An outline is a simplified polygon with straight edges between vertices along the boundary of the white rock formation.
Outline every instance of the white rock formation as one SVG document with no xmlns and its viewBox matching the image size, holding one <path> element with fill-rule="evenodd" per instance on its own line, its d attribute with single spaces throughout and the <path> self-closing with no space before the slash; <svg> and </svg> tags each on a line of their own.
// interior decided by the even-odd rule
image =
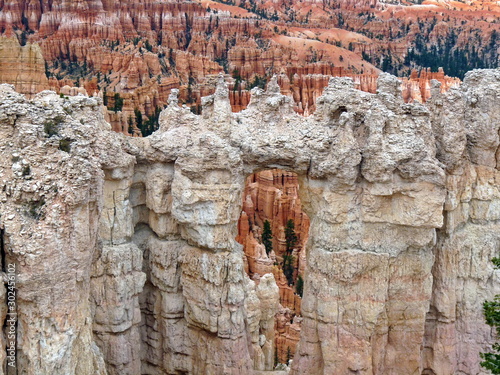
<svg viewBox="0 0 500 375">
<path fill-rule="evenodd" d="M 489 260 L 499 254 L 500 240 L 500 105 L 500 69 L 469 72 L 461 88 L 441 94 L 436 86 L 427 105 L 403 103 L 396 78 L 381 74 L 377 95 L 355 90 L 350 79 L 334 78 L 317 103 L 315 115 L 305 118 L 294 113 L 290 99 L 281 95 L 272 80 L 267 91 L 255 89 L 248 109 L 232 115 L 223 83 L 214 95 L 203 100 L 203 115 L 197 116 L 178 106 L 174 92 L 160 118 L 161 128 L 148 138 L 129 138 L 113 132 L 103 118 L 97 98 L 81 97 L 62 98 L 51 92 L 41 92 L 31 102 L 6 85 L 0 86 L 0 218 L 3 269 L 12 262 L 18 267 L 17 363 L 24 374 L 250 374 L 272 369 L 274 362 L 274 315 L 278 307 L 278 289 L 271 275 L 262 277 L 258 286 L 245 275 L 241 246 L 235 240 L 245 176 L 261 169 L 276 168 L 292 170 L 299 175 L 301 200 L 311 220 L 302 312 L 304 317 L 299 345 L 292 365 L 291 374 L 481 374 L 478 353 L 493 343 L 492 333 L 482 318 L 482 302 L 500 291 L 498 276 Z M 0 289 L 0 306 L 6 306 L 5 289 Z M 0 316 L 5 319 L 6 307 L 0 307 Z"/>
</svg>

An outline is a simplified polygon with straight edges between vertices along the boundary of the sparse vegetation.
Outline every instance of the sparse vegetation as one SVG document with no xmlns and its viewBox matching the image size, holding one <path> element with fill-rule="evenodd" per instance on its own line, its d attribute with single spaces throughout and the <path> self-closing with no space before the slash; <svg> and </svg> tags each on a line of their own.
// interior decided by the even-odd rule
<svg viewBox="0 0 500 375">
<path fill-rule="evenodd" d="M 495 329 L 496 336 L 500 338 L 500 295 L 495 295 L 494 299 L 483 303 L 483 313 L 487 324 Z M 483 368 L 491 371 L 492 374 L 500 374 L 500 342 L 497 341 L 492 347 L 492 352 L 480 353 L 480 357 L 484 360 L 480 363 Z M 492 261 L 494 265 L 495 269 L 500 269 L 500 258 L 493 258 Z"/>
<path fill-rule="evenodd" d="M 71 143 L 74 141 L 68 138 L 64 138 L 64 139 L 59 140 L 59 150 L 69 153 L 71 148 Z"/>
<path fill-rule="evenodd" d="M 295 227 L 293 219 L 289 219 L 286 224 L 285 230 L 286 250 L 287 253 L 291 253 L 296 245 L 298 240 L 298 238 L 295 232 Z"/>
<path fill-rule="evenodd" d="M 293 220 L 289 219 L 286 224 L 285 231 L 286 251 L 283 257 L 283 262 L 282 266 L 283 272 L 286 278 L 289 285 L 294 285 L 294 258 L 292 254 L 293 251 L 298 239 L 295 232 L 295 228 Z"/>
<path fill-rule="evenodd" d="M 269 255 L 273 249 L 272 240 L 273 236 L 272 235 L 271 225 L 269 221 L 265 220 L 264 222 L 262 236 L 262 242 L 264 245 L 266 250 L 266 254 Z"/>
<path fill-rule="evenodd" d="M 146 121 L 144 118 L 140 110 L 137 108 L 134 109 L 135 121 L 136 126 L 140 131 L 142 136 L 145 137 L 151 134 L 159 128 L 159 116 L 161 112 L 161 108 L 156 107 L 154 112 L 150 116 L 146 116 Z"/>
<path fill-rule="evenodd" d="M 43 124 L 44 126 L 44 131 L 47 137 L 51 138 L 49 137 L 55 136 L 59 134 L 59 125 L 64 121 L 64 117 L 60 115 L 59 115 L 50 120 L 48 120 Z"/>
<path fill-rule="evenodd" d="M 292 254 L 284 254 L 283 257 L 283 264 L 282 266 L 283 272 L 287 280 L 288 285 L 293 285 L 294 283 L 293 275 L 294 273 L 294 258 Z"/>
<path fill-rule="evenodd" d="M 22 175 L 25 176 L 29 176 L 31 174 L 31 170 L 29 165 L 25 165 L 23 168 Z"/>
<path fill-rule="evenodd" d="M 25 214 L 29 217 L 33 219 L 38 220 L 43 219 L 45 215 L 43 209 L 45 204 L 45 200 L 42 198 L 40 199 L 31 201 L 26 204 Z"/>
<path fill-rule="evenodd" d="M 301 297 L 303 297 L 303 289 L 304 283 L 303 279 L 301 275 L 300 274 L 297 278 L 296 283 L 296 293 Z"/>
<path fill-rule="evenodd" d="M 116 113 L 122 110 L 124 102 L 119 93 L 115 93 L 114 96 L 114 102 L 113 111 Z"/>
</svg>

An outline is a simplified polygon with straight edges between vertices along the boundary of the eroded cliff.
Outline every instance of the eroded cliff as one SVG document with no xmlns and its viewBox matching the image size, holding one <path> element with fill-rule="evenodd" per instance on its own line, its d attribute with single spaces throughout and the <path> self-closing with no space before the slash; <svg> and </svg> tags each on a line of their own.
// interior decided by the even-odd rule
<svg viewBox="0 0 500 375">
<path fill-rule="evenodd" d="M 160 129 L 147 138 L 131 138 L 112 132 L 102 115 L 99 98 L 64 97 L 44 91 L 29 101 L 6 85 L 0 86 L 0 225 L 2 232 L 3 265 L 15 263 L 18 269 L 17 366 L 28 374 L 248 374 L 274 368 L 275 316 L 278 311 L 279 291 L 272 273 L 261 277 L 258 285 L 245 274 L 243 250 L 236 240 L 246 177 L 259 170 L 277 168 L 297 173 L 300 201 L 310 220 L 300 338 L 291 369 L 291 374 L 478 374 L 479 352 L 492 344 L 492 333 L 482 319 L 481 302 L 500 292 L 498 276 L 489 260 L 499 252 L 500 236 L 499 185 L 500 69 L 469 72 L 462 86 L 441 94 L 437 81 L 431 86 L 432 97 L 426 105 L 403 102 L 398 79 L 382 73 L 376 95 L 356 90 L 350 78 L 333 78 L 316 104 L 315 114 L 305 118 L 294 112 L 292 99 L 281 94 L 275 79 L 270 82 L 266 91 L 254 89 L 247 110 L 232 114 L 227 88 L 221 78 L 214 95 L 203 98 L 200 117 L 179 106 L 175 90 L 160 117 Z"/>
<path fill-rule="evenodd" d="M 201 97 L 214 93 L 214 77 L 222 71 L 227 75 L 231 90 L 230 99 L 234 111 L 245 109 L 251 95 L 247 89 L 265 83 L 275 74 L 283 75 L 281 88 L 293 95 L 298 113 L 312 114 L 317 99 L 331 76 L 351 76 L 363 91 L 375 92 L 378 73 L 382 70 L 403 77 L 408 76 L 412 70 L 443 68 L 448 76 L 462 78 L 466 71 L 476 68 L 497 67 L 499 62 L 499 29 L 500 6 L 494 1 L 451 2 L 427 0 L 422 5 L 409 1 L 402 2 L 369 0 L 329 1 L 306 0 L 298 2 L 282 1 L 200 0 L 196 1 L 166 0 L 159 1 L 57 0 L 44 1 L 0 0 L 0 34 L 13 39 L 0 42 L 8 44 L 9 52 L 0 53 L 0 83 L 13 83 L 20 92 L 32 95 L 47 87 L 65 93 L 64 86 L 79 86 L 90 95 L 100 91 L 109 109 L 107 119 L 116 131 L 137 135 L 148 135 L 158 126 L 157 113 L 166 106 L 171 89 L 179 89 L 179 100 L 198 114 L 201 106 Z M 421 78 L 409 82 L 403 92 L 406 99 L 426 100 L 430 81 Z M 19 47 L 13 44 L 14 39 L 19 41 Z"/>
</svg>

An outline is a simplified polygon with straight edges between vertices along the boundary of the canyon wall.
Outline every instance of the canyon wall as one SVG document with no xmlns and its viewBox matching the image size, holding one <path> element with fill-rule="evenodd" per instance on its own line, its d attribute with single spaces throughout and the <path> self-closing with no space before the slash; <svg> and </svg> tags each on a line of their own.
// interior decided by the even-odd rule
<svg viewBox="0 0 500 375">
<path fill-rule="evenodd" d="M 281 88 L 295 99 L 297 112 L 307 115 L 314 112 L 317 99 L 331 76 L 348 76 L 353 78 L 360 89 L 375 93 L 377 76 L 381 70 L 403 77 L 413 76 L 408 80 L 404 79 L 403 95 L 406 101 L 427 101 L 432 78 L 443 81 L 442 90 L 456 84 L 455 79 L 439 74 L 423 74 L 417 78 L 411 71 L 443 67 L 447 75 L 462 79 L 466 71 L 476 68 L 498 67 L 500 49 L 499 26 L 500 8 L 497 2 L 471 1 L 453 5 L 448 1 L 426 0 L 425 4 L 418 5 L 413 1 L 396 4 L 392 1 L 362 0 L 323 1 L 309 0 L 296 3 L 282 0 L 229 0 L 220 1 L 198 0 L 187 2 L 179 0 L 146 1 L 68 0 L 33 1 L 18 0 L 0 1 L 0 82 L 15 84 L 17 90 L 30 96 L 48 88 L 67 95 L 66 86 L 77 86 L 91 95 L 100 92 L 108 109 L 106 119 L 116 131 L 131 135 L 148 135 L 159 126 L 157 113 L 166 106 L 171 89 L 179 89 L 179 100 L 199 115 L 202 96 L 212 95 L 215 90 L 214 79 L 221 72 L 225 72 L 231 90 L 230 99 L 234 111 L 245 109 L 250 99 L 249 89 L 257 85 L 261 86 L 277 73 Z"/>
<path fill-rule="evenodd" d="M 0 37 L 0 82 L 13 84 L 18 92 L 25 94 L 33 94 L 50 88 L 48 79 L 45 70 L 45 62 L 39 45 L 35 43 L 21 46 L 16 37 Z"/>
<path fill-rule="evenodd" d="M 147 65 L 138 57 L 128 62 L 133 68 L 132 79 L 128 79 L 125 84 L 126 90 L 118 90 L 118 97 L 123 101 L 121 108 L 115 107 L 116 91 L 108 92 L 96 77 L 90 79 L 78 78 L 74 80 L 67 76 L 54 77 L 47 69 L 48 65 L 37 42 L 21 46 L 14 35 L 0 37 L 0 82 L 13 84 L 16 90 L 30 98 L 40 91 L 50 89 L 64 95 L 97 94 L 105 99 L 105 119 L 111 124 L 114 131 L 130 135 L 141 135 L 137 125 L 137 111 L 142 110 L 149 117 L 165 105 L 171 90 L 180 86 L 179 78 L 163 75 L 158 62 L 152 54 L 146 54 Z M 378 74 L 355 74 L 341 67 L 333 67 L 323 63 L 315 63 L 306 68 L 288 67 L 286 73 L 278 74 L 278 83 L 283 94 L 292 97 L 295 103 L 294 109 L 297 113 L 307 116 L 315 111 L 317 98 L 321 96 L 331 76 L 353 78 L 356 89 L 376 93 Z M 419 72 L 413 71 L 409 78 L 401 78 L 403 98 L 406 102 L 415 101 L 424 102 L 430 98 L 430 80 L 435 79 L 442 83 L 441 91 L 446 91 L 461 84 L 459 79 L 445 76 L 443 71 L 432 73 L 426 70 Z M 196 104 L 195 108 L 201 108 L 201 97 L 212 94 L 215 90 L 217 75 L 206 73 L 198 88 L 190 89 L 183 85 L 179 92 L 180 99 L 185 102 L 192 95 Z M 230 89 L 230 101 L 233 112 L 241 111 L 246 108 L 250 100 L 250 82 L 241 84 L 228 74 L 226 78 Z M 148 87 L 140 86 L 138 77 L 147 75 L 148 64 L 152 66 L 154 78 L 147 81 Z M 122 69 L 123 62 L 116 62 L 112 69 L 118 70 Z M 125 82 L 123 77 L 115 82 Z M 142 121 L 147 121 L 145 116 Z"/>
<path fill-rule="evenodd" d="M 246 179 L 245 188 L 243 192 L 242 210 L 238 223 L 238 235 L 236 239 L 243 246 L 245 269 L 249 277 L 258 283 L 261 276 L 272 272 L 279 288 L 279 307 L 275 320 L 276 359 L 281 363 L 286 363 L 294 354 L 299 338 L 301 326 L 300 309 L 304 272 L 306 265 L 306 246 L 310 222 L 308 217 L 303 211 L 298 191 L 299 187 L 297 175 L 293 172 L 277 169 L 273 169 L 254 173 Z M 272 249 L 268 252 L 264 243 L 264 224 L 267 220 L 271 236 Z M 289 236 L 288 241 L 286 232 L 288 227 Z M 291 247 L 291 251 L 287 252 L 287 247 Z M 293 226 L 289 226 L 290 220 Z M 296 236 L 294 241 L 292 234 Z"/>
<path fill-rule="evenodd" d="M 101 112 L 99 99 L 81 96 L 65 98 L 45 90 L 30 101 L 7 85 L 0 86 L 0 219 L 3 271 L 9 263 L 17 266 L 17 365 L 26 374 L 254 374 L 274 368 L 275 317 L 278 312 L 279 289 L 272 273 L 261 276 L 258 284 L 246 276 L 242 246 L 236 240 L 246 177 L 259 170 L 277 168 L 297 173 L 300 201 L 310 220 L 300 338 L 291 368 L 291 374 L 480 374 L 478 353 L 489 348 L 494 339 L 482 316 L 482 302 L 500 291 L 499 275 L 489 261 L 499 253 L 500 237 L 499 182 L 500 69 L 469 72 L 462 86 L 441 94 L 439 83 L 433 80 L 431 100 L 426 104 L 403 102 L 399 79 L 381 73 L 376 95 L 356 90 L 351 78 L 332 78 L 316 104 L 316 112 L 305 119 L 294 111 L 292 98 L 281 94 L 276 79 L 271 80 L 266 91 L 254 88 L 247 110 L 232 114 L 227 87 L 221 77 L 214 95 L 202 98 L 203 113 L 199 116 L 178 105 L 177 90 L 172 90 L 167 108 L 160 114 L 160 129 L 147 138 L 128 137 L 111 131 Z M 5 292 L 0 289 L 0 304 L 6 307 Z"/>
</svg>

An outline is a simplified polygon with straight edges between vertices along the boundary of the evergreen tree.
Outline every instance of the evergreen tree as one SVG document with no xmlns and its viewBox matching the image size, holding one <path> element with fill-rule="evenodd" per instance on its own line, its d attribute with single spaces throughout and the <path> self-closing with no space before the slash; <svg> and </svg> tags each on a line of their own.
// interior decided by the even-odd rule
<svg viewBox="0 0 500 375">
<path fill-rule="evenodd" d="M 141 133 L 144 137 L 143 119 L 141 111 L 137 108 L 134 109 L 135 121 L 136 125 L 141 132 Z"/>
<path fill-rule="evenodd" d="M 135 134 L 134 133 L 134 128 L 133 126 L 134 122 L 132 116 L 130 115 L 128 119 L 128 133 L 131 135 Z"/>
<path fill-rule="evenodd" d="M 264 245 L 266 250 L 266 254 L 269 255 L 272 250 L 273 250 L 272 241 L 273 236 L 272 235 L 271 226 L 269 221 L 265 219 L 264 223 L 262 237 L 262 242 Z"/>
<path fill-rule="evenodd" d="M 115 113 L 122 110 L 123 106 L 123 98 L 121 98 L 119 93 L 115 93 L 114 96 L 114 105 L 113 109 Z"/>
<path fill-rule="evenodd" d="M 293 250 L 296 244 L 298 239 L 295 232 L 294 227 L 294 223 L 292 219 L 288 219 L 285 229 L 286 250 L 286 252 L 290 255 Z"/>
<path fill-rule="evenodd" d="M 496 295 L 492 301 L 485 301 L 483 305 L 485 319 L 487 324 L 495 328 L 497 337 L 500 336 L 500 295 Z M 480 353 L 480 357 L 484 360 L 479 364 L 486 369 L 490 370 L 492 374 L 500 374 L 500 342 L 496 342 L 492 347 L 492 352 L 484 353 Z M 500 268 L 500 258 L 492 258 L 496 270 Z"/>
<path fill-rule="evenodd" d="M 294 229 L 294 223 L 292 219 L 289 219 L 286 224 L 285 230 L 286 252 L 283 256 L 283 264 L 282 268 L 284 274 L 287 279 L 288 285 L 293 285 L 294 283 L 293 272 L 294 274 L 294 259 L 292 255 L 293 250 L 296 245 L 298 239 Z"/>
<path fill-rule="evenodd" d="M 174 68 L 176 65 L 174 55 L 173 49 L 171 47 L 169 50 L 169 59 L 168 57 L 170 68 Z"/>
<path fill-rule="evenodd" d="M 283 272 L 287 280 L 288 285 L 293 285 L 294 283 L 293 277 L 294 269 L 294 259 L 293 255 L 289 254 L 284 254 L 283 257 Z"/>
</svg>

